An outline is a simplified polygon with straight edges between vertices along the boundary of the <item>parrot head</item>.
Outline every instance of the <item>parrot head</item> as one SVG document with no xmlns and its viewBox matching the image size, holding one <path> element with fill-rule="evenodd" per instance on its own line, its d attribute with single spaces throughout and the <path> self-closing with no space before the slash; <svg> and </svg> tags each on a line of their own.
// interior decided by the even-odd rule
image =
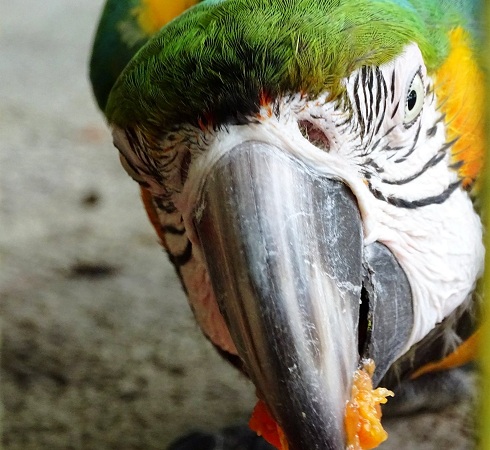
<svg viewBox="0 0 490 450">
<path fill-rule="evenodd" d="M 143 197 L 153 223 L 180 276 L 199 326 L 217 348 L 234 358 L 256 386 L 257 391 L 284 432 L 289 449 L 345 449 L 344 413 L 351 394 L 353 375 L 366 358 L 375 361 L 373 384 L 378 385 L 395 373 L 400 378 L 410 371 L 398 361 L 414 361 L 413 351 L 434 335 L 444 340 L 446 354 L 455 343 L 453 322 L 471 307 L 472 295 L 483 264 L 482 228 L 470 195 L 480 170 L 483 148 L 481 74 L 473 55 L 468 13 L 457 2 L 368 0 L 206 0 L 186 12 L 157 32 L 127 65 L 113 87 L 105 110 L 124 168 L 142 187 Z"/>
</svg>

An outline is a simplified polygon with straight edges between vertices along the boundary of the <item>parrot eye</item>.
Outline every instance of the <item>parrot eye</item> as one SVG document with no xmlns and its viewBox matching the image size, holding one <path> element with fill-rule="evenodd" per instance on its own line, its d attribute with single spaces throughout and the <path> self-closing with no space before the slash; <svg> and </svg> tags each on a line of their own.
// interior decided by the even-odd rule
<svg viewBox="0 0 490 450">
<path fill-rule="evenodd" d="M 407 127 L 411 126 L 420 113 L 423 107 L 424 101 L 424 86 L 420 72 L 417 72 L 414 77 L 409 87 L 406 99 L 405 108 L 404 123 Z"/>
</svg>

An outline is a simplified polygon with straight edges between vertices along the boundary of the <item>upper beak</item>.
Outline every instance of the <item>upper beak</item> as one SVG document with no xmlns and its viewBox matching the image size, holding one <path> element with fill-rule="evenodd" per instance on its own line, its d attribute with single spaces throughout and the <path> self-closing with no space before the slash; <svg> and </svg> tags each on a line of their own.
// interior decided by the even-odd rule
<svg viewBox="0 0 490 450">
<path fill-rule="evenodd" d="M 413 315 L 410 286 L 405 274 L 388 248 L 379 243 L 364 246 L 362 222 L 355 196 L 343 182 L 317 173 L 279 148 L 263 142 L 249 141 L 236 146 L 216 162 L 206 180 L 194 219 L 216 297 L 239 354 L 255 386 L 284 432 L 291 450 L 345 449 L 344 410 L 350 395 L 353 375 L 363 358 L 372 358 L 376 365 L 373 381 L 377 384 L 407 342 L 412 327 Z"/>
</svg>

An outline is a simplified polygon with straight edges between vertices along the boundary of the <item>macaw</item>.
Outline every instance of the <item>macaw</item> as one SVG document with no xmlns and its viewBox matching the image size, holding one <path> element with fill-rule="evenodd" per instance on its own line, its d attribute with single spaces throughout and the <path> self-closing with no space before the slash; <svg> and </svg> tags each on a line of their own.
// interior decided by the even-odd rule
<svg viewBox="0 0 490 450">
<path fill-rule="evenodd" d="M 445 404 L 463 393 L 459 367 L 472 359 L 479 334 L 478 315 L 480 300 L 477 283 L 483 269 L 484 250 L 477 198 L 484 151 L 483 104 L 483 78 L 477 55 L 479 36 L 477 0 L 209 0 L 202 1 L 108 0 L 96 35 L 91 62 L 91 79 L 97 100 L 108 121 L 124 169 L 139 185 L 148 215 L 179 276 L 198 324 L 219 352 L 250 377 L 280 436 L 278 447 L 293 450 L 373 448 L 377 443 L 361 443 L 345 419 L 357 371 L 370 359 L 372 384 L 396 392 L 386 406 L 400 412 Z"/>
</svg>

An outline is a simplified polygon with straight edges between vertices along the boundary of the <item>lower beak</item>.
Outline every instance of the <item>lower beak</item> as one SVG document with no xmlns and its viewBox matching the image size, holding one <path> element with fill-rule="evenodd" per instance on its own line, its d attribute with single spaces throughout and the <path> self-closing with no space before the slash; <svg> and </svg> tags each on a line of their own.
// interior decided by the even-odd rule
<svg viewBox="0 0 490 450">
<path fill-rule="evenodd" d="M 290 449 L 345 449 L 344 410 L 350 395 L 353 375 L 364 357 L 373 358 L 376 364 L 374 383 L 378 382 L 399 354 L 410 333 L 413 317 L 410 287 L 403 271 L 387 248 L 378 242 L 365 248 L 363 241 L 362 223 L 356 199 L 348 187 L 340 181 L 321 175 L 276 147 L 262 142 L 248 141 L 233 148 L 216 163 L 205 181 L 202 198 L 196 208 L 195 223 L 216 297 L 241 359 L 259 394 L 284 432 Z"/>
</svg>

